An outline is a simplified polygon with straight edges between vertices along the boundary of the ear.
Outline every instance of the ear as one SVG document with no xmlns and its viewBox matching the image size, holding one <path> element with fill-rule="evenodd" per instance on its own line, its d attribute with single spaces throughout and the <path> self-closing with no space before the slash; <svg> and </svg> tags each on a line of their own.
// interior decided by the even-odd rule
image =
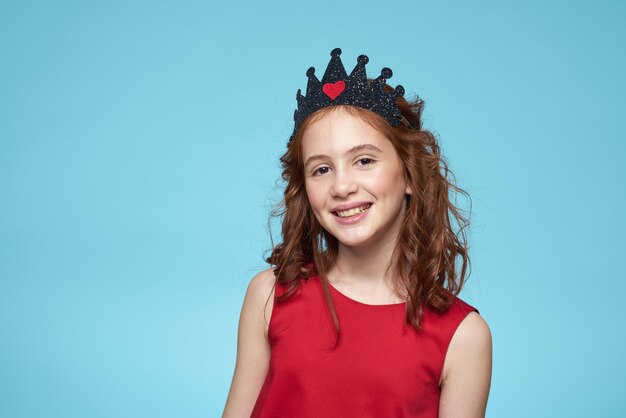
<svg viewBox="0 0 626 418">
<path fill-rule="evenodd" d="M 407 183 L 405 191 L 406 194 L 411 195 L 412 195 L 412 191 L 408 183 Z"/>
</svg>

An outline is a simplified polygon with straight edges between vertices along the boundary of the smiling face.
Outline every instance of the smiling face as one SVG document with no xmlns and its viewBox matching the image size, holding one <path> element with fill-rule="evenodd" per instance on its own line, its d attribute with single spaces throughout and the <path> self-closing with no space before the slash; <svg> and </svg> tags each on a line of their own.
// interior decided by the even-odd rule
<svg viewBox="0 0 626 418">
<path fill-rule="evenodd" d="M 402 164 L 393 145 L 385 136 L 359 117 L 351 115 L 340 107 L 327 113 L 309 125 L 303 135 L 301 147 L 304 164 L 305 187 L 310 205 L 318 222 L 344 246 L 355 247 L 394 245 L 404 217 L 405 205 L 405 195 L 412 193 L 404 178 Z"/>
</svg>

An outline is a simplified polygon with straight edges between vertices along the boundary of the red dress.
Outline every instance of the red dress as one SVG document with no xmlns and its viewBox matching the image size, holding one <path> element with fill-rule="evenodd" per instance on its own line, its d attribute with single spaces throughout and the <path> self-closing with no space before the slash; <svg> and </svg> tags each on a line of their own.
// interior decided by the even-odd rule
<svg viewBox="0 0 626 418">
<path fill-rule="evenodd" d="M 370 305 L 355 301 L 329 285 L 341 329 L 341 336 L 338 347 L 334 349 L 335 331 L 319 277 L 313 276 L 307 280 L 303 280 L 298 291 L 283 303 L 274 303 L 268 333 L 271 349 L 269 370 L 253 410 L 251 417 L 291 418 L 410 417 L 438 417 L 440 392 L 439 382 L 447 349 L 453 335 L 461 321 L 472 311 L 479 311 L 457 297 L 449 309 L 440 315 L 424 308 L 423 329 L 419 332 L 404 322 L 405 303 L 382 305 Z M 281 295 L 286 289 L 276 282 L 275 295 Z"/>
</svg>

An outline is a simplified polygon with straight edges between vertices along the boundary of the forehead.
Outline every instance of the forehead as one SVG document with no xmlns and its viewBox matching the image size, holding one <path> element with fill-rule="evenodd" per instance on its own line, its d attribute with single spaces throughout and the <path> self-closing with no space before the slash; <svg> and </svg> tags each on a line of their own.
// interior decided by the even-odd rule
<svg viewBox="0 0 626 418">
<path fill-rule="evenodd" d="M 301 147 L 304 160 L 309 155 L 322 152 L 326 154 L 339 153 L 360 144 L 364 144 L 368 143 L 376 146 L 383 151 L 390 151 L 394 148 L 391 143 L 385 136 L 366 121 L 357 115 L 353 115 L 339 107 L 324 114 L 308 126 L 303 134 Z"/>
</svg>

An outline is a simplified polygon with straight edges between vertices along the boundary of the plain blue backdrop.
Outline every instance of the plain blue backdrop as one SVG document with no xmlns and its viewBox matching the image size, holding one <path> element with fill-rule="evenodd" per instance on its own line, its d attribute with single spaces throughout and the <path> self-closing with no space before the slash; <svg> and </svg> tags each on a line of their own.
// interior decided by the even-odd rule
<svg viewBox="0 0 626 418">
<path fill-rule="evenodd" d="M 624 309 L 625 157 L 626 5 L 620 1 L 440 2 L 308 2 L 110 1 L 25 1 L 0 3 L 0 417 L 220 417 L 235 366 L 237 324 L 246 287 L 253 274 L 267 267 L 262 258 L 270 247 L 267 222 L 271 205 L 281 198 L 279 159 L 292 128 L 296 89 L 306 89 L 306 68 L 314 65 L 322 75 L 332 49 L 339 46 L 348 72 L 360 54 L 369 55 L 368 75 L 375 77 L 385 65 L 395 72 L 389 81 L 426 100 L 425 126 L 436 132 L 459 185 L 472 196 L 471 253 L 473 270 L 462 297 L 479 309 L 494 334 L 493 376 L 487 417 L 626 417 L 623 389 L 626 385 Z"/>
</svg>

